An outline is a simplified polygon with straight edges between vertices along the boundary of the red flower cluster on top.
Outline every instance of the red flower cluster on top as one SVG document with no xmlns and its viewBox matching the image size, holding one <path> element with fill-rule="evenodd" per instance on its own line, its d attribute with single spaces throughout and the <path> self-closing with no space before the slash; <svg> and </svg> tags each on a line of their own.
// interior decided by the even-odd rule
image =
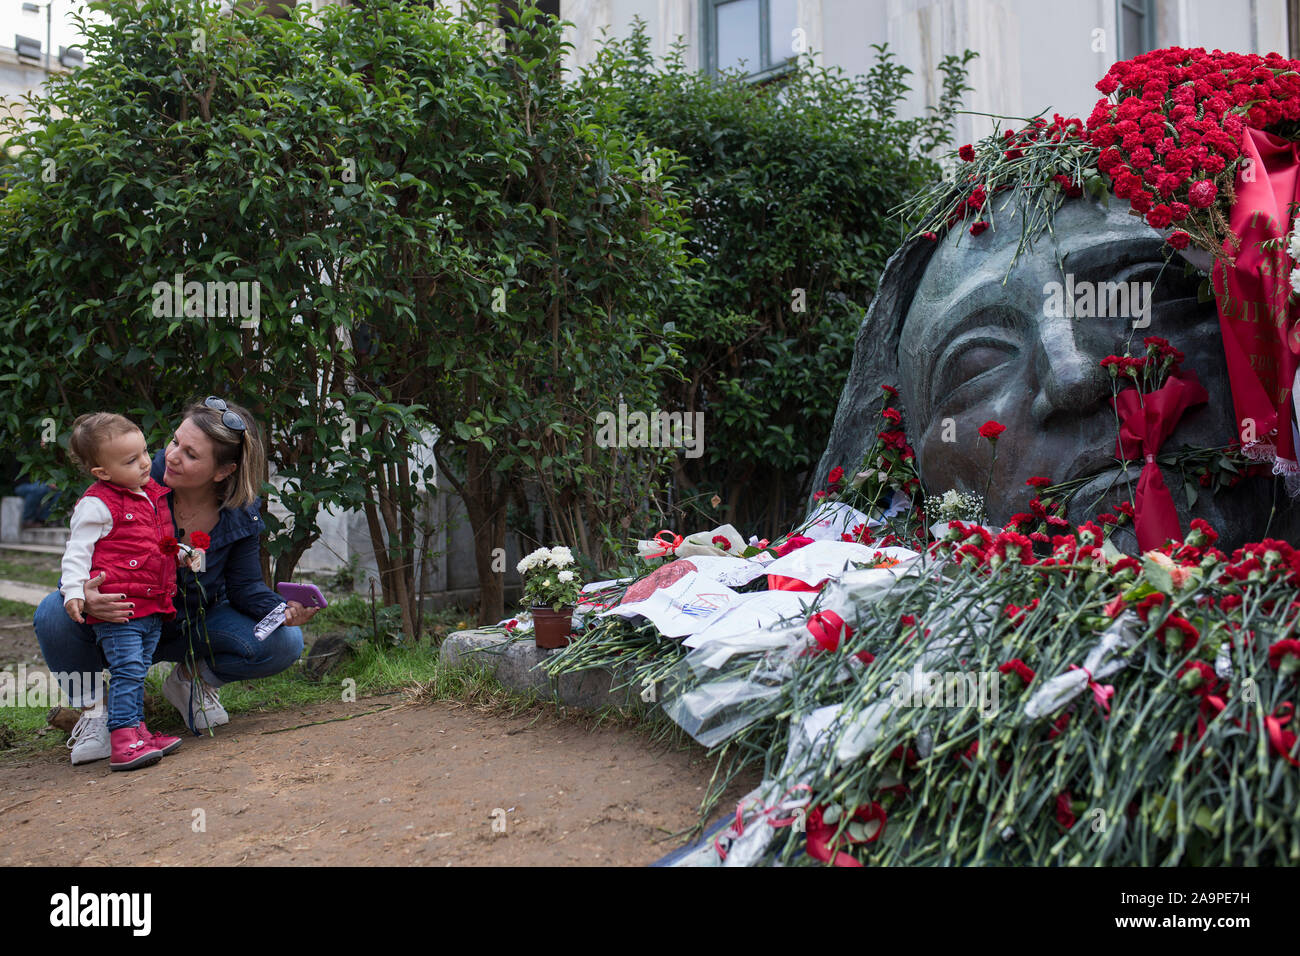
<svg viewBox="0 0 1300 956">
<path fill-rule="evenodd" d="M 1101 151 L 1097 167 L 1112 178 L 1115 195 L 1129 200 L 1133 208 L 1158 230 L 1197 216 L 1195 211 L 1215 205 L 1241 157 L 1240 145 L 1247 126 L 1260 129 L 1300 119 L 1300 62 L 1272 53 L 1265 56 L 1168 47 L 1116 63 L 1096 86 L 1106 96 L 1097 103 L 1087 122 L 1089 142 Z M 1181 249 L 1189 239 L 1186 233 L 1176 233 Z"/>
</svg>

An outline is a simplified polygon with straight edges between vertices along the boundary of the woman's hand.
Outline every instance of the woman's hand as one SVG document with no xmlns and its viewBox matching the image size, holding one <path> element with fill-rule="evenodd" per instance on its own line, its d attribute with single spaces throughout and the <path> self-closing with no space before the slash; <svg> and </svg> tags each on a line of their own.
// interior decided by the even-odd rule
<svg viewBox="0 0 1300 956">
<path fill-rule="evenodd" d="M 319 608 L 308 608 L 296 601 L 289 601 L 285 617 L 285 624 L 289 626 L 301 626 L 307 623 L 317 612 Z"/>
<path fill-rule="evenodd" d="M 102 571 L 84 584 L 85 612 L 103 621 L 121 623 L 132 619 L 133 603 L 127 600 L 126 594 L 100 594 L 99 587 L 107 577 Z"/>
</svg>

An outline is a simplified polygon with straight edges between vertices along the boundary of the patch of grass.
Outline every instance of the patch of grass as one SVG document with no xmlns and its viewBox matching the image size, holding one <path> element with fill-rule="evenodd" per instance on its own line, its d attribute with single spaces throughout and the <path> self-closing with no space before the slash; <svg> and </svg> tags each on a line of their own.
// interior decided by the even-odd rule
<svg viewBox="0 0 1300 956">
<path fill-rule="evenodd" d="M 486 668 L 471 665 L 454 668 L 440 665 L 428 678 L 410 683 L 405 689 L 406 698 L 415 704 L 430 704 L 436 702 L 447 702 L 506 717 L 514 717 L 536 708 L 541 700 L 535 695 L 518 693 L 505 688 Z"/>
<path fill-rule="evenodd" d="M 312 620 L 310 626 L 313 631 L 328 632 L 345 630 L 350 627 L 369 627 L 371 620 L 371 612 L 368 600 L 360 595 L 350 594 L 343 598 L 332 601 L 327 607 L 319 611 Z"/>
<path fill-rule="evenodd" d="M 48 726 L 46 720 L 50 707 L 0 707 L 0 759 L 12 756 L 18 757 L 41 751 L 54 749 L 63 745 L 67 738 L 63 732 Z"/>
<path fill-rule="evenodd" d="M 23 559 L 16 559 L 12 557 L 13 552 L 2 552 L 0 558 L 0 579 L 47 586 L 52 590 L 57 586 L 60 577 L 59 558 L 53 555 L 33 554 L 28 558 L 25 551 Z"/>
<path fill-rule="evenodd" d="M 0 709 L 0 750 L 28 738 L 37 739 L 37 731 L 46 726 L 46 718 L 49 708 L 27 708 L 7 707 Z M 62 738 L 62 733 L 52 732 L 55 737 Z"/>
<path fill-rule="evenodd" d="M 321 610 L 313 619 L 310 626 L 313 634 L 344 633 L 355 627 L 366 637 L 372 635 L 377 618 L 382 633 L 384 629 L 383 606 L 377 603 L 373 613 L 368 597 L 353 593 L 349 593 L 332 600 L 329 606 Z M 426 610 L 423 619 L 423 633 L 420 643 L 429 643 L 437 646 L 452 632 L 476 626 L 473 612 L 460 607 L 453 606 L 447 608 Z"/>
<path fill-rule="evenodd" d="M 0 599 L 0 617 L 17 617 L 30 619 L 33 618 L 36 608 L 32 605 L 22 602 L 6 599 Z"/>
</svg>

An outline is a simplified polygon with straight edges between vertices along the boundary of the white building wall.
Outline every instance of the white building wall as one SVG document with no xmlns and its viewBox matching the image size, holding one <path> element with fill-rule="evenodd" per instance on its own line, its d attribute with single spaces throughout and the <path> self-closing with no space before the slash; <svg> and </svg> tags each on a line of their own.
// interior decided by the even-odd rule
<svg viewBox="0 0 1300 956">
<path fill-rule="evenodd" d="M 1086 117 L 1099 97 L 1094 85 L 1117 59 L 1116 0 L 799 0 L 799 24 L 819 62 L 857 74 L 867 73 L 874 60 L 873 44 L 886 43 L 913 73 L 906 111 L 913 116 L 937 102 L 942 89 L 936 66 L 944 56 L 972 49 L 981 55 L 969 67 L 969 83 L 973 88 L 964 105 L 972 112 L 1025 118 L 1045 111 Z M 1286 51 L 1286 0 L 1156 0 L 1156 45 L 1179 46 L 1261 53 Z M 662 56 L 678 34 L 687 37 L 687 65 L 697 69 L 703 62 L 699 0 L 561 0 L 561 15 L 575 24 L 568 32 L 574 47 L 568 63 L 572 68 L 589 62 L 599 44 L 600 29 L 607 28 L 611 36 L 627 36 L 635 16 L 645 19 L 655 55 Z M 958 142 L 974 141 L 992 131 L 994 119 L 968 115 L 957 118 Z"/>
</svg>

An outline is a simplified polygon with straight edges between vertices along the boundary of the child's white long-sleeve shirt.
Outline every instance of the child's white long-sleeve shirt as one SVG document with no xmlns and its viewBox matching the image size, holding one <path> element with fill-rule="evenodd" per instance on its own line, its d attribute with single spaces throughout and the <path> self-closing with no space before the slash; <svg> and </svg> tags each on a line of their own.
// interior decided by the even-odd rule
<svg viewBox="0 0 1300 956">
<path fill-rule="evenodd" d="M 61 591 L 65 604 L 71 600 L 84 600 L 84 586 L 89 578 L 95 544 L 112 531 L 112 516 L 105 502 L 95 496 L 85 496 L 76 504 L 70 520 L 70 536 L 65 547 L 62 563 Z M 148 500 L 148 495 L 139 490 L 138 495 Z"/>
</svg>

